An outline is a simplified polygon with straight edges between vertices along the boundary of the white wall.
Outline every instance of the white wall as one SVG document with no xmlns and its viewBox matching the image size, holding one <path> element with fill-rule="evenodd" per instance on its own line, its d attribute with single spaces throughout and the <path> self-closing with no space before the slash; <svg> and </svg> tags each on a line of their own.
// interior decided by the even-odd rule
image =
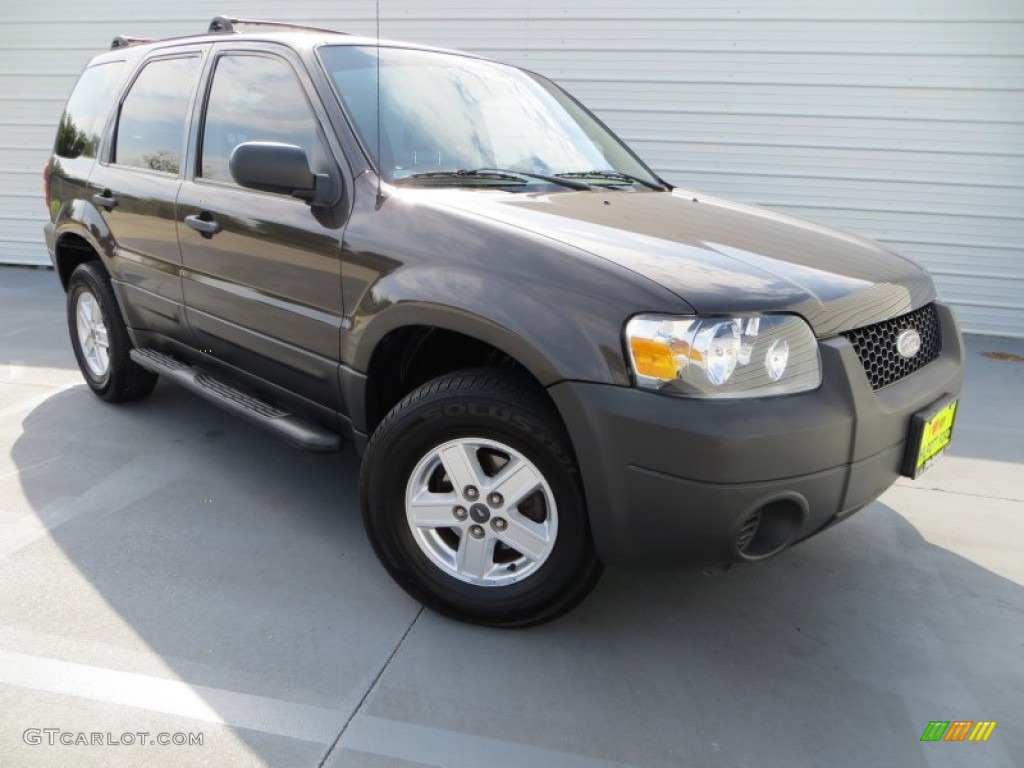
<svg viewBox="0 0 1024 768">
<path fill-rule="evenodd" d="M 927 264 L 968 330 L 1024 336 L 1024 0 L 721 0 L 638 0 L 628 3 L 593 0 L 501 0 L 381 0 L 383 36 L 476 51 L 534 69 L 559 81 L 589 105 L 670 181 L 704 191 L 772 206 L 871 236 Z M 41 173 L 65 97 L 82 65 L 116 34 L 164 36 L 202 31 L 214 13 L 299 20 L 373 35 L 372 0 L 296 0 L 288 5 L 267 0 L 157 3 L 128 0 L 5 2 L 0 11 L 0 207 L 0 262 L 43 263 Z"/>
</svg>

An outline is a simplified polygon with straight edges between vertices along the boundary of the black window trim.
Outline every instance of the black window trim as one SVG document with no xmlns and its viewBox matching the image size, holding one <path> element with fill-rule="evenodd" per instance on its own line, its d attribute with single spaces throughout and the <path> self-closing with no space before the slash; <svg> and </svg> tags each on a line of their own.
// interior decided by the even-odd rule
<svg viewBox="0 0 1024 768">
<path fill-rule="evenodd" d="M 294 54 L 293 50 L 285 46 L 275 46 L 276 50 L 241 41 L 236 43 L 215 46 L 204 69 L 202 80 L 202 92 L 196 100 L 194 127 L 190 132 L 190 154 L 184 179 L 199 185 L 206 185 L 270 196 L 275 198 L 292 200 L 302 205 L 306 204 L 291 195 L 243 187 L 232 180 L 206 178 L 201 175 L 202 154 L 208 108 L 218 64 L 222 58 L 230 56 L 251 56 L 282 61 L 288 66 L 294 75 L 316 125 L 318 140 L 324 153 L 332 159 L 332 172 L 338 165 L 337 159 L 328 139 L 323 120 L 310 97 L 309 89 L 294 61 L 290 60 L 288 53 Z"/>
<path fill-rule="evenodd" d="M 209 46 L 198 45 L 171 51 L 164 49 L 142 59 L 123 87 L 111 113 L 99 154 L 99 161 L 101 165 L 119 170 L 140 173 L 166 179 L 182 179 L 187 156 L 189 129 L 192 119 L 198 86 L 201 81 Z M 176 174 L 169 172 L 118 163 L 114 157 L 123 106 L 137 80 L 146 67 L 155 62 L 183 58 L 199 58 L 199 64 L 194 82 L 188 98 L 182 140 L 179 169 Z"/>
</svg>

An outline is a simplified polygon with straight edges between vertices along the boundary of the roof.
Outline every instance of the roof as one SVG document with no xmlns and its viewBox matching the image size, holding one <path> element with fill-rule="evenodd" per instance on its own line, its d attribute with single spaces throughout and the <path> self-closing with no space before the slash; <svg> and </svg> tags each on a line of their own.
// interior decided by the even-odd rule
<svg viewBox="0 0 1024 768">
<path fill-rule="evenodd" d="M 212 19 L 205 33 L 161 39 L 140 38 L 122 35 L 116 36 L 111 42 L 111 51 L 134 46 L 167 41 L 203 41 L 214 35 L 220 35 L 239 33 L 237 27 L 242 26 L 263 27 L 293 34 L 300 33 L 318 33 L 322 35 L 333 36 L 342 35 L 348 37 L 346 32 L 308 25 L 270 20 L 243 19 L 231 17 L 217 16 Z"/>
<path fill-rule="evenodd" d="M 295 47 L 311 47 L 325 43 L 353 45 L 362 45 L 394 47 L 398 46 L 419 50 L 453 54 L 479 59 L 486 58 L 475 54 L 400 41 L 386 40 L 356 35 L 343 31 L 297 23 L 216 16 L 211 22 L 206 32 L 188 35 L 154 39 L 120 35 L 114 38 L 109 52 L 97 56 L 92 63 L 98 63 L 119 52 L 124 53 L 130 50 L 139 53 L 166 46 L 222 42 L 226 40 L 275 42 Z M 242 31 L 239 27 L 253 27 L 253 31 Z"/>
</svg>

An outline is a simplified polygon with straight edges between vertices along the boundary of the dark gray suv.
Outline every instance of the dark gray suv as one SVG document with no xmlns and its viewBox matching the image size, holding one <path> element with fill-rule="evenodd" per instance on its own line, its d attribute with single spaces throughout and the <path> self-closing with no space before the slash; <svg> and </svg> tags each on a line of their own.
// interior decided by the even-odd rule
<svg viewBox="0 0 1024 768">
<path fill-rule="evenodd" d="M 956 322 L 922 267 L 867 240 L 772 212 L 672 187 L 571 96 L 537 74 L 465 54 L 287 25 L 217 18 L 205 35 L 156 41 L 120 38 L 86 67 L 68 103 L 47 170 L 48 247 L 67 296 L 71 340 L 87 384 L 105 401 L 143 398 L 160 375 L 309 451 L 331 451 L 350 441 L 362 455 L 361 498 L 366 530 L 383 565 L 411 595 L 447 615 L 493 625 L 514 626 L 549 620 L 581 601 L 606 565 L 717 564 L 765 559 L 845 518 L 875 499 L 901 475 L 917 476 L 951 441 L 964 355 Z"/>
</svg>

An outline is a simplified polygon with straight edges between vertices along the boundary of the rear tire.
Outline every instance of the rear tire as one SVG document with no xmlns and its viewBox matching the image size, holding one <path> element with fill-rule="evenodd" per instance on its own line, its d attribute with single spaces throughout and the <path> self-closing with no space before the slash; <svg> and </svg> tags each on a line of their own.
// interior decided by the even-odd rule
<svg viewBox="0 0 1024 768">
<path fill-rule="evenodd" d="M 360 485 L 364 524 L 376 553 L 393 578 L 414 598 L 443 614 L 465 621 L 500 627 L 526 626 L 552 620 L 581 602 L 599 579 L 602 569 L 593 546 L 578 470 L 567 436 L 556 411 L 536 384 L 526 377 L 498 369 L 477 369 L 442 376 L 418 388 L 394 407 L 373 434 L 363 460 Z"/>
<path fill-rule="evenodd" d="M 88 385 L 97 396 L 108 402 L 125 402 L 143 398 L 153 390 L 158 377 L 134 363 L 128 354 L 132 346 L 107 274 L 98 262 L 87 262 L 76 267 L 69 280 L 67 298 L 67 314 L 72 346 L 81 371 Z"/>
</svg>

